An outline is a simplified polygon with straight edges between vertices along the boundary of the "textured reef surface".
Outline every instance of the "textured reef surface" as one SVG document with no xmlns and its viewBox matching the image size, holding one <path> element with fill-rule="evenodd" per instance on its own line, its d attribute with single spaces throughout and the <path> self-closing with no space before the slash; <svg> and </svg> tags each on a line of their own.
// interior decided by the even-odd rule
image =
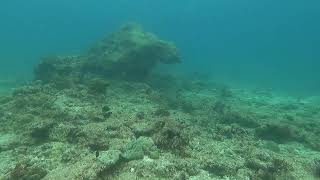
<svg viewBox="0 0 320 180">
<path fill-rule="evenodd" d="M 177 49 L 173 43 L 167 42 L 159 39 L 153 34 L 145 32 L 136 24 L 127 24 L 120 29 L 119 31 L 112 34 L 105 39 L 95 44 L 85 55 L 61 57 L 46 57 L 38 66 L 35 70 L 35 76 L 37 80 L 40 80 L 46 83 L 61 83 L 62 86 L 67 86 L 72 84 L 77 84 L 91 78 L 91 75 L 114 79 L 116 78 L 124 80 L 135 80 L 139 81 L 144 80 L 158 63 L 172 64 L 181 62 L 180 60 Z"/>
<path fill-rule="evenodd" d="M 259 89 L 252 90 L 232 88 L 200 76 L 190 75 L 165 74 L 153 71 L 158 63 L 170 64 L 179 63 L 180 59 L 176 48 L 172 43 L 161 40 L 153 34 L 147 33 L 133 23 L 125 26 L 107 38 L 97 43 L 85 55 L 45 57 L 35 69 L 35 79 L 32 83 L 18 88 L 10 95 L 0 96 L 0 179 L 9 180 L 75 180 L 114 179 L 118 180 L 135 179 L 174 179 L 178 180 L 235 179 L 269 180 L 280 179 L 320 179 L 320 97 L 301 98 L 278 95 L 269 90 Z"/>
</svg>

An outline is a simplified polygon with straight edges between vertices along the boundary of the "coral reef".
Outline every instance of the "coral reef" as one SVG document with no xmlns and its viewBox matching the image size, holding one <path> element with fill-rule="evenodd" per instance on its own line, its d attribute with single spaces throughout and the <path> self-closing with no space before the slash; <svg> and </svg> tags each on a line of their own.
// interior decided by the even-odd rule
<svg viewBox="0 0 320 180">
<path fill-rule="evenodd" d="M 168 122 L 165 122 L 163 127 L 158 133 L 154 135 L 153 140 L 154 138 L 155 143 L 159 148 L 167 150 L 170 150 L 177 153 L 184 153 L 184 149 L 189 143 L 189 139 L 188 134 L 183 131 L 183 126 L 182 126 L 176 122 L 170 121 L 166 121 Z"/>
<path fill-rule="evenodd" d="M 97 157 L 99 164 L 100 162 L 103 167 L 101 168 L 105 171 L 110 169 L 117 165 L 119 162 L 120 164 L 120 156 L 121 152 L 117 150 L 111 150 L 107 151 L 101 151 Z"/>
<path fill-rule="evenodd" d="M 35 69 L 35 79 L 40 80 L 46 83 L 53 83 L 60 88 L 67 88 L 80 82 L 85 83 L 87 78 L 93 75 L 133 80 L 142 80 L 146 79 L 153 68 L 159 63 L 172 64 L 181 62 L 177 49 L 173 43 L 168 42 L 158 39 L 155 35 L 143 31 L 138 24 L 126 24 L 118 31 L 93 46 L 86 55 L 80 56 L 52 57 L 45 57 Z M 103 91 L 106 84 L 100 81 L 102 80 L 89 78 L 89 87 L 93 88 L 92 91 Z"/>
<path fill-rule="evenodd" d="M 136 140 L 126 145 L 125 150 L 121 155 L 122 158 L 127 161 L 142 159 L 145 157 L 143 156 L 150 156 L 151 158 L 155 158 L 159 156 L 157 148 L 156 148 L 152 139 L 147 137 L 141 137 Z"/>
<path fill-rule="evenodd" d="M 74 56 L 54 56 L 44 58 L 35 69 L 35 81 L 15 89 L 10 96 L 0 96 L 0 179 L 50 180 L 55 179 L 121 180 L 126 179 L 177 179 L 204 180 L 209 179 L 255 179 L 259 180 L 278 179 L 319 179 L 320 175 L 320 122 L 319 99 L 312 97 L 305 98 L 280 95 L 268 90 L 256 90 L 233 88 L 215 82 L 209 79 L 190 75 L 167 74 L 152 71 L 157 63 L 175 63 L 179 62 L 176 48 L 171 43 L 160 40 L 154 35 L 143 31 L 137 25 L 131 24 L 123 27 L 106 39 L 99 42 L 84 55 Z"/>
<path fill-rule="evenodd" d="M 8 179 L 13 180 L 18 180 L 22 179 L 29 180 L 39 180 L 43 178 L 47 173 L 44 169 L 37 167 L 32 167 L 24 164 L 18 163 L 17 163 L 10 173 Z"/>
<path fill-rule="evenodd" d="M 154 35 L 150 33 L 143 32 L 139 25 L 132 23 L 124 26 L 119 31 L 114 33 L 109 37 L 99 42 L 93 47 L 90 50 L 88 54 L 88 61 L 86 66 L 93 68 L 95 72 L 99 71 L 105 73 L 109 73 L 112 75 L 120 75 L 124 78 L 138 78 L 136 79 L 144 78 L 157 63 L 163 63 L 167 64 L 178 63 L 180 62 L 176 47 L 171 43 L 160 40 Z"/>
</svg>

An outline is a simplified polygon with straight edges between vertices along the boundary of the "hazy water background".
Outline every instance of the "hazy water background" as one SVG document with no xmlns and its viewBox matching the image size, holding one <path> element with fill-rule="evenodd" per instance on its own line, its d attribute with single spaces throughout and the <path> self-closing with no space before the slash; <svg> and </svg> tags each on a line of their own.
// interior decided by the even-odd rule
<svg viewBox="0 0 320 180">
<path fill-rule="evenodd" d="M 292 92 L 318 93 L 320 89 L 320 22 L 320 0 L 303 1 L 299 0 L 286 0 L 282 1 L 268 0 L 243 0 L 239 1 L 231 0 L 163 0 L 159 1 L 143 0 L 119 0 L 115 1 L 107 0 L 57 0 L 53 1 L 33 0 L 28 1 L 14 0 L 1 0 L 0 5 L 0 79 L 13 78 L 27 78 L 31 77 L 33 67 L 38 61 L 40 57 L 49 54 L 77 54 L 96 40 L 117 29 L 121 24 L 133 21 L 142 24 L 146 30 L 151 31 L 166 39 L 174 41 L 181 51 L 184 63 L 180 65 L 181 69 L 193 72 L 211 73 L 216 79 L 224 80 L 238 84 L 244 84 L 286 90 Z"/>
</svg>

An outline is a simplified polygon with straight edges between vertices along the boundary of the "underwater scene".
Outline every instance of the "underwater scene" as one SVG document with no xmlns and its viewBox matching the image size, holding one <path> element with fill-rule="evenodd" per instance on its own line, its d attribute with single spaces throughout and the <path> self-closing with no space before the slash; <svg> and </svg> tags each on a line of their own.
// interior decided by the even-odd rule
<svg viewBox="0 0 320 180">
<path fill-rule="evenodd" d="M 299 1 L 248 0 L 236 1 L 201 0 L 169 1 L 132 0 L 105 1 L 99 0 L 57 1 L 33 1 L 1 0 L 0 10 L 0 180 L 168 180 L 316 180 L 320 178 L 320 0 Z"/>
</svg>

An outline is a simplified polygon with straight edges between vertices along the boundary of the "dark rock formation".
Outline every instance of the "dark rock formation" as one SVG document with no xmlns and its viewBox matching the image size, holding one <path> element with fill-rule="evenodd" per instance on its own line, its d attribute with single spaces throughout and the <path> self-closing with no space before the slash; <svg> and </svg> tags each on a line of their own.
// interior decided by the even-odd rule
<svg viewBox="0 0 320 180">
<path fill-rule="evenodd" d="M 180 62 L 177 50 L 174 44 L 159 39 L 153 34 L 145 32 L 136 24 L 129 24 L 122 27 L 119 31 L 112 34 L 105 39 L 97 43 L 89 50 L 87 54 L 79 56 L 55 57 L 50 57 L 44 58 L 40 64 L 35 69 L 35 79 L 40 80 L 46 83 L 53 83 L 62 88 L 67 88 L 73 85 L 86 80 L 93 75 L 97 76 L 135 80 L 144 80 L 149 74 L 152 69 L 159 63 L 171 64 Z"/>
</svg>

